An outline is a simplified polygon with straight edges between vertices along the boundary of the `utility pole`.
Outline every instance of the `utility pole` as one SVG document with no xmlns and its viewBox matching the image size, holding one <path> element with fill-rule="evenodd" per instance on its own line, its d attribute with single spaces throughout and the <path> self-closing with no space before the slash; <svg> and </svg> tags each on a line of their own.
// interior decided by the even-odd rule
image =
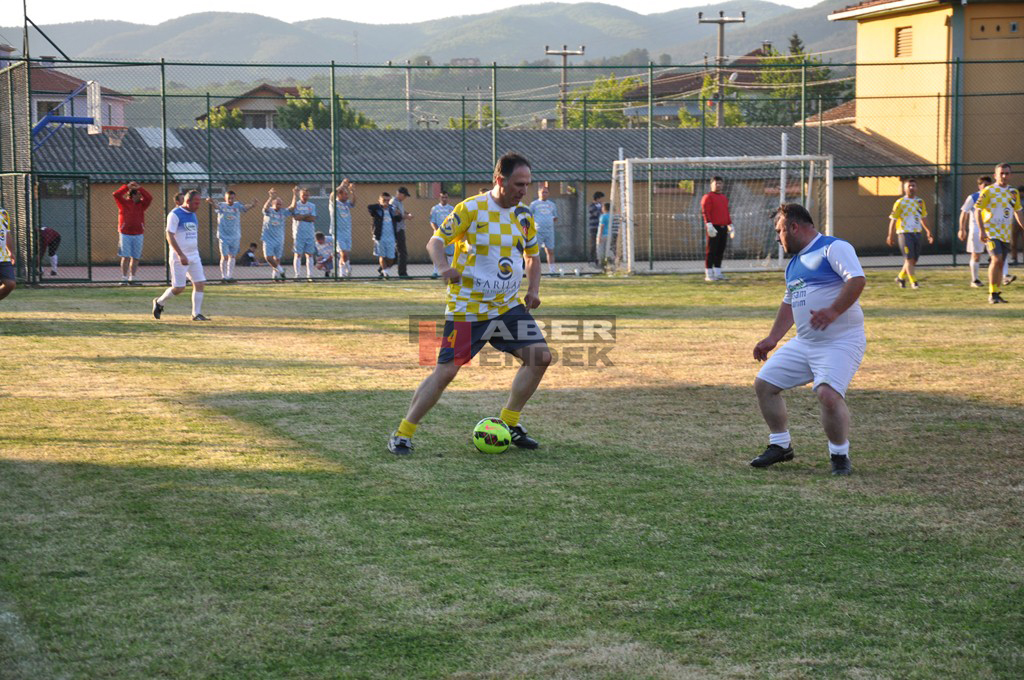
<svg viewBox="0 0 1024 680">
<path fill-rule="evenodd" d="M 406 105 L 408 124 L 408 129 L 415 129 L 414 116 L 413 117 L 411 94 L 411 80 L 412 76 L 411 61 L 406 59 L 405 76 L 405 85 Z"/>
<path fill-rule="evenodd" d="M 578 50 L 568 50 L 567 45 L 563 45 L 561 50 L 552 50 L 546 44 L 545 49 L 545 55 L 556 55 L 562 57 L 560 97 L 561 125 L 563 129 L 567 128 L 567 60 L 569 56 L 582 56 L 585 51 L 585 46 L 581 45 Z"/>
<path fill-rule="evenodd" d="M 718 24 L 718 42 L 716 63 L 717 67 L 716 123 L 717 127 L 723 127 L 724 121 L 724 28 L 726 23 L 745 23 L 745 11 L 741 12 L 741 17 L 725 17 L 724 12 L 720 10 L 718 18 L 705 19 L 702 12 L 698 12 L 699 23 L 713 23 Z"/>
</svg>

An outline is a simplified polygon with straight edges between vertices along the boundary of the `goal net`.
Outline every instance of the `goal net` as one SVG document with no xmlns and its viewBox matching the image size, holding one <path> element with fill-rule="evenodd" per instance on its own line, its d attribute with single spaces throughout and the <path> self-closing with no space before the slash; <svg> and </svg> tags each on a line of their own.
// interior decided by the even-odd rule
<svg viewBox="0 0 1024 680">
<path fill-rule="evenodd" d="M 700 209 L 701 197 L 710 190 L 711 178 L 722 177 L 734 229 L 725 253 L 725 269 L 771 269 L 781 265 L 783 255 L 774 231 L 773 216 L 782 202 L 799 202 L 807 208 L 820 231 L 831 235 L 833 224 L 832 156 L 789 155 L 753 157 L 634 158 L 614 162 L 611 189 L 612 238 L 606 239 L 600 253 L 611 270 L 622 273 L 703 271 L 706 243 L 706 228 Z"/>
</svg>

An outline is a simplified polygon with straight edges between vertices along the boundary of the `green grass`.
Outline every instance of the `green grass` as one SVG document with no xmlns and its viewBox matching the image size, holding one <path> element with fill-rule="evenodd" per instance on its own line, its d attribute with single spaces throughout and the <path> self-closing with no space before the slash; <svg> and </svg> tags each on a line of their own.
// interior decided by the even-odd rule
<svg viewBox="0 0 1024 680">
<path fill-rule="evenodd" d="M 807 389 L 788 394 L 796 461 L 759 472 L 746 465 L 767 440 L 752 392 L 752 346 L 767 332 L 781 296 L 781 274 L 746 274 L 716 286 L 688 277 L 544 280 L 542 311 L 552 314 L 616 314 L 619 330 L 610 368 L 553 366 L 524 415 L 543 450 L 484 457 L 468 441 L 473 424 L 501 407 L 513 369 L 466 367 L 420 428 L 415 457 L 397 460 L 383 447 L 426 369 L 409 341 L 407 315 L 440 313 L 441 289 L 435 282 L 210 287 L 204 307 L 211 325 L 189 323 L 187 297 L 173 299 L 160 323 L 148 316 L 154 289 L 20 289 L 0 304 L 2 443 L 0 447 L 0 678 L 675 677 L 1019 677 L 1024 674 L 1024 476 L 1022 472 L 1024 300 L 1011 285 L 1006 306 L 989 307 L 963 271 L 928 270 L 920 291 L 896 290 L 889 271 L 870 271 L 864 298 L 870 349 L 849 394 L 855 475 L 831 479 L 815 401 Z"/>
</svg>

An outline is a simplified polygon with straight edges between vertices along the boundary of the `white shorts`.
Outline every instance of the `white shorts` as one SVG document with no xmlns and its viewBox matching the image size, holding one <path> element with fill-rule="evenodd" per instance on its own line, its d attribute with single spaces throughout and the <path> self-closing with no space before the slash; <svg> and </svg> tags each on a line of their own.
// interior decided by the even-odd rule
<svg viewBox="0 0 1024 680">
<path fill-rule="evenodd" d="M 191 255 L 185 254 L 188 257 L 189 265 L 182 265 L 176 252 L 173 252 L 171 258 L 171 285 L 175 288 L 182 288 L 186 286 L 186 277 L 194 283 L 205 282 L 206 280 L 202 262 L 198 253 Z"/>
<path fill-rule="evenodd" d="M 808 342 L 797 337 L 787 342 L 770 357 L 758 373 L 757 378 L 783 389 L 788 389 L 812 382 L 812 388 L 816 389 L 822 384 L 827 384 L 845 398 L 846 391 L 863 358 L 867 342 L 854 338 L 845 342 L 816 343 Z"/>
<path fill-rule="evenodd" d="M 980 231 L 976 226 L 972 226 L 969 231 L 968 238 L 966 242 L 966 252 L 971 253 L 983 253 L 986 249 L 984 244 L 981 240 Z"/>
</svg>

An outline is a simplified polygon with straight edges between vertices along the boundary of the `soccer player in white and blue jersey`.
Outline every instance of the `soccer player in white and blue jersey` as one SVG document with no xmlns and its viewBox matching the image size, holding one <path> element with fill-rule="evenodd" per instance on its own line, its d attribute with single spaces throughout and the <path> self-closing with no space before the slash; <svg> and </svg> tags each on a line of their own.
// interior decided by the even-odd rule
<svg viewBox="0 0 1024 680">
<path fill-rule="evenodd" d="M 198 219 L 196 213 L 201 203 L 201 197 L 198 190 L 187 191 L 183 205 L 177 207 L 167 215 L 166 238 L 172 251 L 171 258 L 171 286 L 160 296 L 154 299 L 152 309 L 154 318 L 159 319 L 168 300 L 184 291 L 187 281 L 191 280 L 193 288 L 192 301 L 192 321 L 209 321 L 201 312 L 204 292 L 205 276 L 198 246 Z"/>
<path fill-rule="evenodd" d="M 261 235 L 264 256 L 272 268 L 272 281 L 283 282 L 286 277 L 282 263 L 285 235 L 285 224 L 290 212 L 283 207 L 283 201 L 276 194 L 276 190 L 272 187 L 268 192 L 268 198 L 263 207 L 263 222 Z"/>
<path fill-rule="evenodd" d="M 787 253 L 793 255 L 786 269 L 786 292 L 768 336 L 758 342 L 753 351 L 755 360 L 766 362 L 755 379 L 755 389 L 762 414 L 770 430 L 769 444 L 765 451 L 750 462 L 753 467 L 764 467 L 793 458 L 786 405 L 781 394 L 783 390 L 810 383 L 818 398 L 834 476 L 851 473 L 848 441 L 850 417 L 845 398 L 847 389 L 862 360 L 866 347 L 864 316 L 857 300 L 865 286 L 865 277 L 853 246 L 845 241 L 818 233 L 809 214 L 802 205 L 791 203 L 782 205 L 777 212 L 775 227 L 779 241 Z M 768 354 L 774 349 L 795 323 L 798 333 L 769 358 Z"/>
<path fill-rule="evenodd" d="M 432 231 L 436 232 L 441 226 L 454 209 L 454 206 L 449 204 L 449 196 L 447 192 L 442 190 L 439 194 L 439 203 L 431 208 L 429 220 Z M 455 247 L 453 243 L 445 246 L 444 253 L 448 260 L 451 261 L 454 255 Z M 435 264 L 431 278 L 438 278 L 440 274 Z"/>
<path fill-rule="evenodd" d="M 555 228 L 558 218 L 557 205 L 549 199 L 549 190 L 547 186 L 541 186 L 538 192 L 538 199 L 533 201 L 530 206 L 536 225 L 538 240 L 546 255 L 549 275 L 554 273 Z"/>
<path fill-rule="evenodd" d="M 241 237 L 241 226 L 240 222 L 241 214 L 255 206 L 255 201 L 247 205 L 236 201 L 235 191 L 225 191 L 224 202 L 217 202 L 212 198 L 208 198 L 207 202 L 213 205 L 218 217 L 217 235 L 221 254 L 220 265 L 221 278 L 223 282 L 234 282 L 233 271 L 236 258 L 239 252 Z"/>
<path fill-rule="evenodd" d="M 354 184 L 345 177 L 335 191 L 335 196 L 331 208 L 331 216 L 337 252 L 339 256 L 339 275 L 346 277 L 351 277 L 350 253 L 352 246 L 352 219 L 351 210 L 355 205 L 355 195 Z"/>
<path fill-rule="evenodd" d="M 979 276 L 980 272 L 980 254 L 985 251 L 985 245 L 981 240 L 980 229 L 974 209 L 976 203 L 982 191 L 994 182 L 988 175 L 979 177 L 977 181 L 978 191 L 971 194 L 967 197 L 961 208 L 958 237 L 966 243 L 966 251 L 970 254 L 969 267 L 972 287 L 983 287 Z"/>
</svg>

